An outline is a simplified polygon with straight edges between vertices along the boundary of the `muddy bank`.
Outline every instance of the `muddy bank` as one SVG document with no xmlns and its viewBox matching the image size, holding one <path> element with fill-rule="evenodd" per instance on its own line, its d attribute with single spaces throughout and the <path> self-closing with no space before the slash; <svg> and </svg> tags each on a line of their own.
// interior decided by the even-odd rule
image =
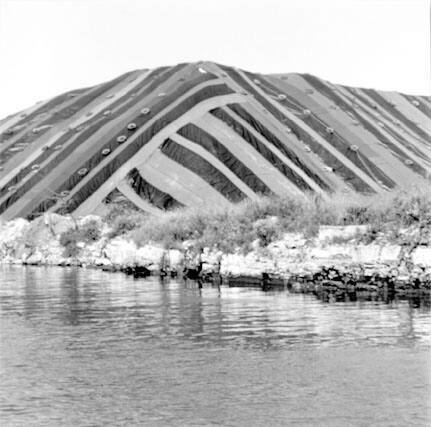
<svg viewBox="0 0 431 427">
<path fill-rule="evenodd" d="M 225 282 L 234 286 L 246 283 L 264 287 L 285 286 L 295 292 L 315 292 L 330 291 L 334 293 L 359 292 L 390 292 L 405 293 L 412 292 L 429 293 L 431 288 L 431 243 L 424 236 L 423 230 L 411 229 L 401 231 L 404 237 L 400 244 L 380 236 L 371 243 L 364 242 L 364 237 L 368 232 L 367 226 L 321 227 L 316 236 L 309 238 L 300 233 L 286 233 L 283 238 L 264 246 L 258 241 L 252 242 L 250 251 L 243 253 L 233 248 L 232 253 L 224 253 L 216 248 L 197 248 L 192 241 L 184 242 L 176 248 L 168 248 L 156 243 L 138 247 L 133 240 L 133 233 L 115 236 L 109 226 L 96 216 L 90 216 L 75 220 L 69 217 L 51 214 L 32 222 L 18 219 L 0 225 L 0 262 L 29 265 L 72 265 L 116 271 L 120 270 L 138 277 L 144 277 L 149 274 L 181 275 L 186 267 L 190 273 L 208 280 L 223 278 Z"/>
</svg>

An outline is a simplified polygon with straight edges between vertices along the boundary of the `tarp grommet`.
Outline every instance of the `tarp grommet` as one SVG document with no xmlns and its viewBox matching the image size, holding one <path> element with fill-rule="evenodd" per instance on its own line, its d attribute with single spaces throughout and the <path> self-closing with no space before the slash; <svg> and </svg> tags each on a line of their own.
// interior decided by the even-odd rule
<svg viewBox="0 0 431 427">
<path fill-rule="evenodd" d="M 108 148 L 104 148 L 106 149 L 103 149 L 101 153 L 103 153 L 101 154 L 105 156 L 109 154 L 110 154 L 111 150 Z"/>
<path fill-rule="evenodd" d="M 129 123 L 127 126 L 127 129 L 131 131 L 136 129 L 137 127 L 136 123 L 132 122 L 133 123 Z"/>
<path fill-rule="evenodd" d="M 126 141 L 127 137 L 125 135 L 121 135 L 119 136 L 118 136 L 116 140 L 117 140 L 118 143 L 122 143 Z"/>
<path fill-rule="evenodd" d="M 77 171 L 78 175 L 83 176 L 87 174 L 88 170 L 87 168 L 83 168 Z"/>
<path fill-rule="evenodd" d="M 149 114 L 151 110 L 149 109 L 151 108 L 146 107 L 141 110 L 141 114 L 145 115 Z"/>
</svg>

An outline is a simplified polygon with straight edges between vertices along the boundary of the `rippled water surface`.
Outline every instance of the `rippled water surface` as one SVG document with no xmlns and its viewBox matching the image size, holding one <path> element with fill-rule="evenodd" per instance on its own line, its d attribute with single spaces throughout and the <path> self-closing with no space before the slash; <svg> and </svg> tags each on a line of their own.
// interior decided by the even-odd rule
<svg viewBox="0 0 431 427">
<path fill-rule="evenodd" d="M 324 303 L 312 296 L 279 292 L 264 292 L 254 289 L 204 286 L 201 290 L 192 282 L 173 281 L 162 283 L 155 279 L 137 280 L 122 274 L 80 269 L 0 266 L 0 426 L 19 426 L 192 425 L 255 426 L 287 425 L 300 426 L 431 426 L 431 316 L 429 306 L 400 301 L 391 303 L 363 302 Z"/>
</svg>

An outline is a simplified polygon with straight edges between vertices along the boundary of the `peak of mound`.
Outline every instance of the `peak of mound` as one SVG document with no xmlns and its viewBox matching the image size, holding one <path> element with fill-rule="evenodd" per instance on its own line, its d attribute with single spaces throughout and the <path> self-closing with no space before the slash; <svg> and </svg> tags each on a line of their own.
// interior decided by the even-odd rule
<svg viewBox="0 0 431 427">
<path fill-rule="evenodd" d="M 186 205 L 227 205 L 244 199 L 273 194 L 282 196 L 309 193 L 327 194 L 341 192 L 350 195 L 356 193 L 382 193 L 401 187 L 430 186 L 431 166 L 431 98 L 336 85 L 308 74 L 284 74 L 262 75 L 206 61 L 130 72 L 96 86 L 67 92 L 0 121 L 0 218 L 36 217 L 44 212 L 72 213 L 78 215 L 104 212 L 110 202 L 122 199 L 147 212 L 157 214 L 174 207 Z"/>
</svg>

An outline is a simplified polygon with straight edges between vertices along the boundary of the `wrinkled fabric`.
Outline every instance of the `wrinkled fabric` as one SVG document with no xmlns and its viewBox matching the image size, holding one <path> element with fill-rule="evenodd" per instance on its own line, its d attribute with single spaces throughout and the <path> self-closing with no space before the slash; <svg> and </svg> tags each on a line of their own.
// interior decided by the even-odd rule
<svg viewBox="0 0 431 427">
<path fill-rule="evenodd" d="M 301 169 L 321 187 L 322 189 L 329 190 L 329 188 L 325 182 L 321 178 L 305 165 L 301 161 L 295 153 L 291 150 L 262 124 L 257 120 L 238 104 L 230 104 L 229 108 L 237 114 L 250 125 L 268 141 L 274 145 L 278 149 L 297 166 Z"/>
<path fill-rule="evenodd" d="M 128 176 L 128 180 L 130 184 L 133 189 L 140 197 L 149 202 L 160 209 L 167 210 L 185 206 L 178 201 L 169 194 L 160 190 L 144 179 L 136 168 L 129 172 Z"/>
<path fill-rule="evenodd" d="M 111 161 L 97 172 L 93 179 L 87 183 L 73 195 L 73 200 L 70 205 L 70 210 L 74 210 L 90 195 L 94 192 L 123 164 L 135 154 L 155 135 L 195 105 L 204 100 L 214 96 L 232 93 L 232 90 L 224 84 L 209 86 L 204 88 L 187 98 L 174 109 L 169 111 L 163 116 L 154 122 L 152 126 L 146 130 L 135 139 L 134 143 L 127 146 L 120 154 L 113 156 Z M 168 98 L 167 103 L 170 103 L 179 96 L 174 91 Z M 147 120 L 145 116 L 139 116 L 135 121 L 140 127 L 142 122 Z M 56 191 L 63 191 L 62 187 Z M 74 174 L 71 179 L 75 178 L 76 174 Z"/>
<path fill-rule="evenodd" d="M 226 112 L 221 109 L 217 108 L 212 110 L 211 109 L 211 114 L 223 121 L 227 124 L 257 151 L 277 169 L 299 188 L 308 191 L 313 191 L 309 185 L 298 175 L 283 162 L 268 148 L 252 134 Z"/>
<path fill-rule="evenodd" d="M 203 147 L 211 154 L 219 160 L 254 191 L 259 194 L 267 195 L 271 194 L 271 190 L 246 166 L 228 150 L 225 146 L 212 136 L 194 124 L 188 124 L 176 132 L 191 141 Z"/>
<path fill-rule="evenodd" d="M 180 145 L 169 139 L 167 139 L 163 144 L 161 148 L 162 153 L 171 159 L 185 167 L 200 177 L 229 200 L 233 202 L 239 202 L 247 196 L 231 182 L 225 175 L 203 158 L 197 154 Z"/>
<path fill-rule="evenodd" d="M 313 152 L 317 154 L 322 160 L 326 164 L 331 166 L 336 174 L 338 174 L 344 181 L 352 186 L 356 191 L 366 193 L 372 193 L 374 192 L 366 183 L 325 148 L 314 140 L 310 135 L 294 122 L 285 116 L 270 103 L 251 86 L 234 70 L 228 67 L 222 66 L 224 70 L 228 71 L 230 76 L 240 85 L 252 94 L 260 104 L 264 106 L 280 123 L 291 128 L 292 132 L 297 138 L 301 140 L 311 148 Z"/>
</svg>

